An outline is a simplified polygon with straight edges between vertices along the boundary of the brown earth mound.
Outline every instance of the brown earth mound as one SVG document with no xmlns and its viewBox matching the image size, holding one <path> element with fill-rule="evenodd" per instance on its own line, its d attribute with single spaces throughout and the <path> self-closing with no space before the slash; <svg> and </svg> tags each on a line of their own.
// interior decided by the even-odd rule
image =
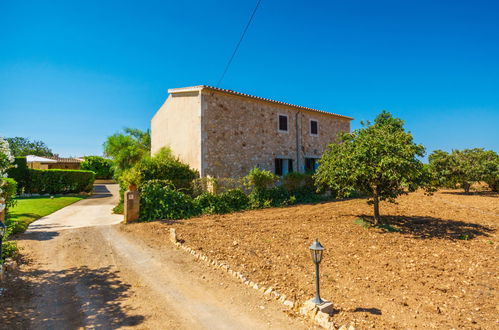
<svg viewBox="0 0 499 330">
<path fill-rule="evenodd" d="M 462 194 L 456 191 L 441 191 L 432 196 L 416 193 L 398 198 L 398 204 L 383 203 L 380 211 L 389 225 L 384 228 L 364 228 L 365 221 L 369 220 L 372 209 L 361 199 L 244 212 L 227 215 L 204 216 L 175 223 L 179 236 L 188 245 L 212 257 L 228 263 L 235 269 L 247 275 L 251 280 L 277 289 L 289 297 L 301 302 L 314 296 L 314 268 L 307 248 L 317 237 L 327 249 L 321 268 L 321 288 L 323 297 L 334 302 L 337 312 L 334 316 L 338 324 L 353 324 L 359 328 L 432 328 L 497 328 L 499 320 L 497 290 L 499 286 L 497 271 L 499 267 L 497 233 L 499 221 L 499 195 L 488 193 Z M 151 244 L 165 244 L 164 231 L 159 229 L 168 223 L 148 223 L 131 226 L 138 236 L 150 236 Z"/>
</svg>

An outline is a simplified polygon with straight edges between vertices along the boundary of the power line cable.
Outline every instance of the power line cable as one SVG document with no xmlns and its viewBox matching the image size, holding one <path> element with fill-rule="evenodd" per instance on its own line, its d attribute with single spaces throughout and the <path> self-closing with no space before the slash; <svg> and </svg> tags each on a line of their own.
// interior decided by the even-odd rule
<svg viewBox="0 0 499 330">
<path fill-rule="evenodd" d="M 261 0 L 258 0 L 256 5 L 250 17 L 236 46 L 224 70 L 219 80 L 216 85 L 218 88 L 228 70 L 232 62 L 245 35 L 252 21 L 261 2 Z"/>
</svg>

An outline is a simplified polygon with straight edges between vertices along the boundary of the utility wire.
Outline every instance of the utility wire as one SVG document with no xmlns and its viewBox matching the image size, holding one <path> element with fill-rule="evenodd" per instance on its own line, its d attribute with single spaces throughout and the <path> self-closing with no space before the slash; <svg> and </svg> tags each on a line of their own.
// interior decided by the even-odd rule
<svg viewBox="0 0 499 330">
<path fill-rule="evenodd" d="M 216 85 L 218 88 L 228 70 L 232 62 L 245 35 L 252 21 L 261 2 L 261 0 L 258 0 L 256 5 L 250 17 L 248 22 L 245 27 L 243 32 L 233 52 L 223 72 L 219 80 Z"/>
</svg>

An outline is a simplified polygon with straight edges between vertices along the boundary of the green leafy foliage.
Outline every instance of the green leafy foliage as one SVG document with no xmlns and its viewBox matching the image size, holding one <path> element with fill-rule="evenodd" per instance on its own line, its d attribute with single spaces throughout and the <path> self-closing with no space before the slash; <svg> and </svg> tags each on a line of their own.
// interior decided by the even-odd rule
<svg viewBox="0 0 499 330">
<path fill-rule="evenodd" d="M 491 189 L 497 191 L 499 179 L 499 156 L 493 151 L 487 151 L 481 148 L 474 149 L 454 150 L 450 153 L 440 150 L 434 151 L 429 157 L 429 169 L 432 174 L 434 182 L 438 186 L 454 188 L 458 186 L 462 188 L 467 194 L 470 190 L 470 187 L 475 183 L 485 180 Z"/>
<path fill-rule="evenodd" d="M 191 194 L 192 186 L 191 184 L 194 179 L 198 177 L 197 171 L 193 170 L 187 165 L 181 162 L 178 158 L 174 157 L 169 149 L 163 148 L 161 151 L 152 157 L 144 157 L 139 161 L 129 170 L 125 171 L 121 179 L 122 183 L 126 185 L 134 184 L 139 188 L 146 182 L 153 180 L 168 180 L 173 184 L 175 189 Z"/>
<path fill-rule="evenodd" d="M 170 182 L 162 180 L 151 180 L 142 184 L 140 191 L 140 221 L 151 221 L 161 219 L 179 219 L 188 218 L 193 216 L 199 214 L 199 210 L 196 206 L 192 197 L 179 191 L 174 189 L 173 185 Z"/>
<path fill-rule="evenodd" d="M 112 160 L 108 159 L 98 156 L 86 156 L 83 161 L 80 165 L 82 170 L 86 170 L 93 171 L 95 174 L 96 179 L 111 179 L 114 173 L 112 167 Z"/>
<path fill-rule="evenodd" d="M 234 212 L 243 210 L 249 208 L 249 199 L 247 195 L 240 189 L 232 189 L 217 195 L 206 192 L 196 197 L 194 201 L 201 212 L 205 214 L 222 214 Z"/>
<path fill-rule="evenodd" d="M 132 168 L 134 165 L 144 157 L 148 156 L 150 152 L 151 139 L 149 130 L 145 131 L 142 131 L 138 129 L 125 128 L 123 133 L 117 133 L 111 136 L 109 136 L 103 146 L 104 150 L 104 154 L 112 159 L 116 174 L 120 176 L 122 171 Z"/>
<path fill-rule="evenodd" d="M 29 173 L 26 160 L 26 157 L 16 157 L 13 164 L 13 167 L 7 170 L 7 176 L 16 180 L 17 184 L 18 193 L 22 193 L 24 189 L 27 185 L 29 181 Z"/>
<path fill-rule="evenodd" d="M 4 198 L 7 212 L 11 207 L 15 206 L 16 202 L 15 197 L 16 197 L 17 187 L 17 183 L 14 179 L 10 178 L 6 177 L 8 178 L 2 178 L 0 182 L 0 186 L 1 188 L 0 192 L 0 196 Z"/>
<path fill-rule="evenodd" d="M 290 194 L 298 197 L 298 199 L 302 199 L 313 198 L 315 194 L 317 189 L 314 182 L 312 175 L 307 173 L 307 174 L 296 172 L 291 172 L 286 175 L 282 178 L 282 182 L 283 186 Z"/>
<path fill-rule="evenodd" d="M 32 140 L 32 141 L 26 138 L 22 137 L 14 137 L 5 139 L 9 142 L 11 151 L 15 157 L 21 157 L 29 155 L 44 156 L 54 156 L 54 155 L 51 149 L 47 147 L 45 143 L 41 141 Z"/>
<path fill-rule="evenodd" d="M 250 188 L 261 190 L 268 189 L 274 187 L 278 180 L 278 176 L 267 170 L 263 170 L 256 167 L 251 169 L 247 176 L 246 175 L 245 180 Z"/>
<path fill-rule="evenodd" d="M 51 169 L 47 170 L 29 169 L 29 181 L 25 189 L 25 193 L 32 194 L 58 194 L 73 193 L 88 192 L 92 191 L 95 178 L 95 173 L 91 171 L 75 170 L 67 170 Z"/>
<path fill-rule="evenodd" d="M 394 117 L 388 112 L 383 111 L 376 118 L 373 124 L 369 123 L 363 123 L 363 128 L 341 135 L 341 144 L 331 144 L 320 160 L 318 169 L 314 176 L 317 185 L 328 185 L 338 197 L 348 197 L 352 192 L 357 191 L 369 197 L 369 203 L 374 204 L 374 220 L 377 225 L 381 220 L 379 213 L 379 201 L 394 202 L 399 195 L 414 191 L 421 186 L 430 188 L 429 175 L 418 157 L 424 157 L 425 148 L 421 145 L 414 143 L 412 135 L 404 130 L 402 120 Z"/>
<path fill-rule="evenodd" d="M 18 253 L 18 251 L 17 242 L 4 240 L 2 243 L 2 255 L 0 259 L 0 265 L 5 258 L 11 258 L 15 257 Z"/>
<path fill-rule="evenodd" d="M 296 203 L 296 196 L 292 196 L 283 186 L 278 186 L 276 187 L 268 188 L 264 189 L 260 188 L 254 188 L 249 195 L 250 203 L 251 208 L 263 208 L 284 206 L 291 205 Z"/>
</svg>

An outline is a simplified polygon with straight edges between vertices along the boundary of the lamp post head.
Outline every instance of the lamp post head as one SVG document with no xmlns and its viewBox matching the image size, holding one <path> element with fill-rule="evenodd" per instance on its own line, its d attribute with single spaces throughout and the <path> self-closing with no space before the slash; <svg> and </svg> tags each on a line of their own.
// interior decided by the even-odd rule
<svg viewBox="0 0 499 330">
<path fill-rule="evenodd" d="M 321 262 L 323 255 L 324 248 L 318 240 L 319 239 L 316 239 L 309 248 L 311 253 L 312 260 L 315 264 L 319 264 Z"/>
</svg>

